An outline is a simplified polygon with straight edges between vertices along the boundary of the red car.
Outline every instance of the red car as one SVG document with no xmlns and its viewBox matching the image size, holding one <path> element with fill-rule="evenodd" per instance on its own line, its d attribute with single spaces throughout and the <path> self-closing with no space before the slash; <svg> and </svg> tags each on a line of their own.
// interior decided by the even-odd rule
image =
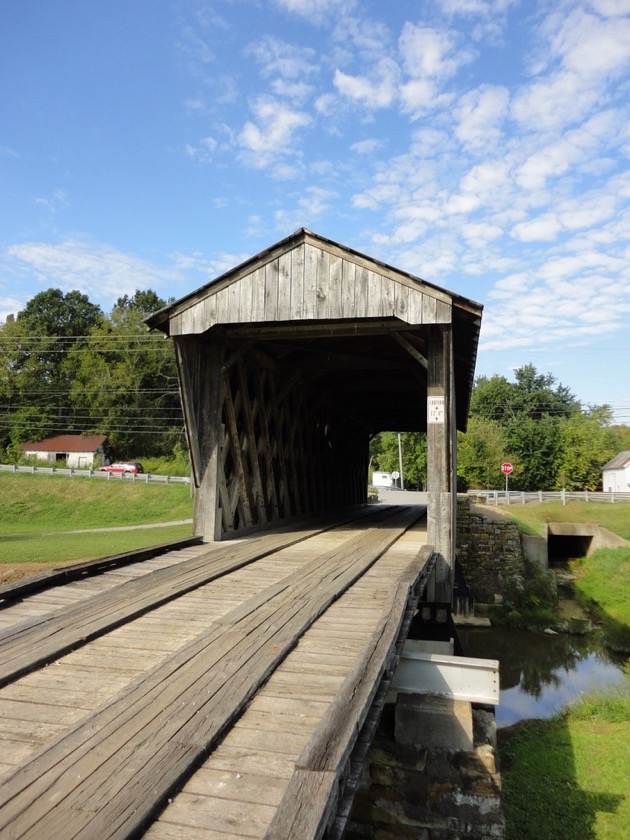
<svg viewBox="0 0 630 840">
<path fill-rule="evenodd" d="M 137 474 L 145 472 L 144 471 L 141 463 L 128 461 L 124 462 L 119 462 L 108 465 L 99 466 L 99 471 L 115 473 L 133 473 Z"/>
</svg>

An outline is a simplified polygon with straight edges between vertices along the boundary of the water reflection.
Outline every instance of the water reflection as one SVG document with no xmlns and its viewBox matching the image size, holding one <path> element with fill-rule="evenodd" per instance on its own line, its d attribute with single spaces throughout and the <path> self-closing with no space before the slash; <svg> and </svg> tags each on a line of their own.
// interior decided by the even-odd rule
<svg viewBox="0 0 630 840">
<path fill-rule="evenodd" d="M 468 656 L 500 660 L 500 706 L 496 710 L 497 725 L 502 728 L 523 719 L 549 717 L 585 692 L 622 682 L 623 658 L 614 656 L 603 647 L 596 636 L 575 636 L 564 634 L 552 636 L 507 628 L 473 628 L 459 627 L 458 632 L 464 654 Z"/>
</svg>

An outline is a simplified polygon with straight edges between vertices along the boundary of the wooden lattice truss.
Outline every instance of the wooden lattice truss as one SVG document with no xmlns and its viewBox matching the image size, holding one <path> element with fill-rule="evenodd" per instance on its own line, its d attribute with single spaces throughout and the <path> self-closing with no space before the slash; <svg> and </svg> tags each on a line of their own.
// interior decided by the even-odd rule
<svg viewBox="0 0 630 840">
<path fill-rule="evenodd" d="M 235 352 L 224 345 L 197 339 L 177 339 L 178 357 L 186 386 L 183 393 L 196 484 L 203 489 L 204 485 L 215 485 L 215 538 L 259 529 L 309 513 L 365 501 L 367 492 L 368 432 L 362 424 L 338 412 L 326 395 L 315 392 L 297 371 L 285 370 L 245 343 Z M 211 497 L 201 491 L 198 503 L 207 507 Z M 198 509 L 198 516 L 207 519 L 208 511 Z M 220 418 L 216 425 L 208 420 L 212 417 Z"/>
</svg>

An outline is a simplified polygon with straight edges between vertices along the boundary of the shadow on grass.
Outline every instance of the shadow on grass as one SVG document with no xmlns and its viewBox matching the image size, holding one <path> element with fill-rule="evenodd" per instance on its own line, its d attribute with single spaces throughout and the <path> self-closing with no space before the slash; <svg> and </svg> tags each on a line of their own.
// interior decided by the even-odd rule
<svg viewBox="0 0 630 840">
<path fill-rule="evenodd" d="M 581 789 L 577 776 L 571 737 L 566 716 L 559 716 L 549 720 L 528 721 L 499 731 L 499 749 L 501 760 L 502 784 L 506 822 L 506 840 L 596 840 L 595 826 L 597 814 L 602 812 L 614 815 L 625 796 Z"/>
</svg>

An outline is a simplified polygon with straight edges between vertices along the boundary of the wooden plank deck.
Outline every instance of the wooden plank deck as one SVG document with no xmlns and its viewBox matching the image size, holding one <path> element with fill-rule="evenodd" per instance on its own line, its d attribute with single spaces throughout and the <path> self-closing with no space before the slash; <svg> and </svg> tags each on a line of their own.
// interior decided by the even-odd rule
<svg viewBox="0 0 630 840">
<path fill-rule="evenodd" d="M 0 636 L 0 670 L 7 684 L 0 690 L 0 835 L 12 837 L 127 837 L 143 831 L 152 838 L 317 837 L 335 813 L 337 784 L 391 657 L 411 591 L 430 554 L 417 551 L 426 541 L 418 509 L 383 508 L 332 530 L 313 529 L 288 538 L 288 531 L 216 548 L 166 568 L 106 589 L 74 604 L 16 622 Z M 33 652 L 26 667 L 27 648 L 46 648 L 47 668 L 33 670 L 43 655 Z M 121 625 L 118 618 L 123 612 L 130 620 Z M 150 592 L 154 606 L 146 607 Z"/>
</svg>

